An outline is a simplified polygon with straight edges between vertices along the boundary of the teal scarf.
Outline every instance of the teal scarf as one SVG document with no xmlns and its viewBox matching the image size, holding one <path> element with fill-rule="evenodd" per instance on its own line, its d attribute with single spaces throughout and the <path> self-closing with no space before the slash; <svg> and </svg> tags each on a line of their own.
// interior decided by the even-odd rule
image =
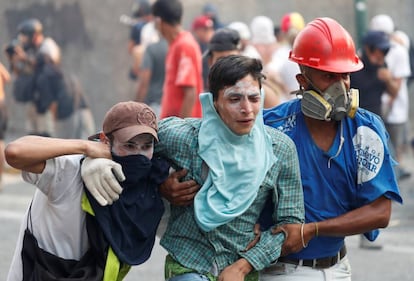
<svg viewBox="0 0 414 281">
<path fill-rule="evenodd" d="M 200 228 L 207 232 L 229 222 L 246 211 L 255 199 L 260 186 L 264 179 L 267 172 L 276 161 L 273 151 L 271 137 L 266 133 L 263 121 L 262 110 L 258 113 L 254 126 L 249 134 L 240 136 L 235 134 L 225 125 L 215 109 L 211 93 L 204 93 L 200 95 L 203 112 L 202 122 L 199 133 L 199 154 L 209 168 L 208 175 L 205 182 L 196 196 L 194 201 L 195 217 Z"/>
</svg>

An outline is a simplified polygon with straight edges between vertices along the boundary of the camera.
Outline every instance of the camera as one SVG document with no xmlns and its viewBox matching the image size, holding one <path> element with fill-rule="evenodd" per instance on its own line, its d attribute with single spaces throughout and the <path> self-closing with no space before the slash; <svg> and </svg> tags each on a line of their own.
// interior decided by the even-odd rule
<svg viewBox="0 0 414 281">
<path fill-rule="evenodd" d="M 34 65 L 33 63 L 27 55 L 18 39 L 14 39 L 4 47 L 4 51 L 9 61 L 9 67 L 11 71 L 19 75 L 20 74 L 29 74 L 33 73 L 34 69 Z"/>
<path fill-rule="evenodd" d="M 17 53 L 16 49 L 20 46 L 19 41 L 16 39 L 15 39 L 10 42 L 10 43 L 6 45 L 4 50 L 5 52 L 9 57 L 10 58 Z"/>
</svg>

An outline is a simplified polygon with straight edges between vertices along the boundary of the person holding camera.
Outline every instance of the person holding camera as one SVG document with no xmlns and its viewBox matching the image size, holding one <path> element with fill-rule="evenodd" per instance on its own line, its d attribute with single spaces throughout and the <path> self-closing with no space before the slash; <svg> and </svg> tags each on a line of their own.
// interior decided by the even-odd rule
<svg viewBox="0 0 414 281">
<path fill-rule="evenodd" d="M 53 39 L 44 35 L 42 23 L 37 19 L 32 18 L 23 21 L 17 26 L 18 34 L 17 39 L 13 41 L 6 47 L 5 51 L 10 61 L 12 72 L 15 76 L 14 87 L 13 91 L 16 102 L 25 104 L 27 115 L 27 130 L 32 134 L 48 136 L 54 136 L 55 130 L 54 117 L 58 114 L 67 116 L 73 112 L 73 102 L 64 102 L 68 107 L 57 110 L 56 99 L 69 99 L 65 87 L 63 75 L 60 68 L 61 55 L 59 47 Z"/>
</svg>

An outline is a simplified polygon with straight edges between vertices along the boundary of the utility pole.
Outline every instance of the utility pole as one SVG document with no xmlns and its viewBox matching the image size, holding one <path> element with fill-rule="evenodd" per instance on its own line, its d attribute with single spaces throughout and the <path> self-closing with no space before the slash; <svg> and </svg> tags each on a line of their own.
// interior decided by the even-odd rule
<svg viewBox="0 0 414 281">
<path fill-rule="evenodd" d="M 366 0 L 354 0 L 355 7 L 355 23 L 357 38 L 356 42 L 357 48 L 359 48 L 361 43 L 362 38 L 366 31 L 367 27 L 367 9 Z"/>
</svg>

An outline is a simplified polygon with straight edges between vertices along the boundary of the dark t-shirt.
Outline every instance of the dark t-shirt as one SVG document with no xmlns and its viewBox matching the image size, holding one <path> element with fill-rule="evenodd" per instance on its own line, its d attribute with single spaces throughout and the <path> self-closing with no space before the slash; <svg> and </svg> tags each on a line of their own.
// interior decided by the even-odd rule
<svg viewBox="0 0 414 281">
<path fill-rule="evenodd" d="M 141 33 L 142 29 L 147 22 L 143 21 L 139 21 L 131 27 L 130 38 L 130 39 L 134 41 L 136 45 L 140 44 L 141 42 Z"/>
<path fill-rule="evenodd" d="M 383 81 L 379 80 L 377 76 L 377 72 L 380 66 L 375 65 L 371 64 L 365 54 L 361 58 L 364 64 L 364 68 L 357 72 L 351 74 L 351 88 L 359 89 L 359 107 L 366 109 L 380 116 L 381 116 L 381 98 L 382 94 L 386 89 L 386 85 Z"/>
<path fill-rule="evenodd" d="M 156 103 L 161 104 L 162 93 L 165 76 L 165 60 L 168 48 L 167 42 L 163 38 L 159 41 L 148 45 L 144 53 L 143 59 L 141 65 L 141 69 L 145 70 L 146 69 L 151 70 L 151 79 L 149 85 L 148 92 L 145 101 L 147 104 Z"/>
<path fill-rule="evenodd" d="M 66 118 L 72 114 L 74 109 L 73 101 L 73 97 L 69 91 L 63 74 L 60 69 L 60 68 L 55 65 L 47 63 L 37 65 L 35 76 L 35 92 L 33 101 L 36 106 L 37 112 L 41 114 L 45 113 L 53 102 L 57 102 L 57 119 L 61 120 Z"/>
</svg>

